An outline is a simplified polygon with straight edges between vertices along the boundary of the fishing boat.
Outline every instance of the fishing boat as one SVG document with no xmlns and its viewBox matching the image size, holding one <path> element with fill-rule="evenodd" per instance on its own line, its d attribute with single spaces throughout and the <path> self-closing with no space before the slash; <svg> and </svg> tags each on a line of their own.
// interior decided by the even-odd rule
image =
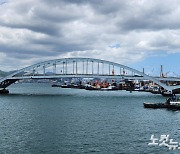
<svg viewBox="0 0 180 154">
<path fill-rule="evenodd" d="M 144 108 L 154 108 L 155 109 L 160 108 L 175 109 L 180 109 L 180 99 L 178 98 L 173 97 L 168 99 L 167 99 L 165 103 L 150 103 L 144 102 Z"/>
<path fill-rule="evenodd" d="M 179 98 L 175 100 L 171 100 L 169 104 L 168 108 L 175 109 L 180 109 L 180 99 Z"/>
<path fill-rule="evenodd" d="M 163 96 L 170 97 L 172 96 L 172 93 L 170 92 L 165 91 L 161 93 Z"/>
<path fill-rule="evenodd" d="M 87 90 L 92 90 L 105 91 L 112 91 L 119 90 L 118 87 L 110 85 L 107 87 L 101 87 L 98 85 L 99 86 L 86 85 L 85 88 Z"/>
<path fill-rule="evenodd" d="M 153 109 L 160 108 L 167 108 L 167 105 L 164 103 L 151 103 L 147 102 L 149 103 L 145 102 L 144 103 L 144 107 L 147 108 L 155 108 Z"/>
<path fill-rule="evenodd" d="M 70 85 L 64 84 L 59 87 L 63 88 L 72 88 L 72 86 Z"/>
<path fill-rule="evenodd" d="M 99 86 L 94 86 L 87 84 L 85 86 L 85 90 L 100 90 L 102 88 Z"/>
<path fill-rule="evenodd" d="M 85 86 L 83 85 L 74 84 L 74 86 L 73 84 L 71 88 L 80 89 L 85 89 Z"/>
<path fill-rule="evenodd" d="M 107 88 L 102 88 L 99 90 L 104 91 L 112 91 L 119 90 L 118 87 L 114 86 L 110 86 L 112 85 L 108 86 Z"/>
</svg>

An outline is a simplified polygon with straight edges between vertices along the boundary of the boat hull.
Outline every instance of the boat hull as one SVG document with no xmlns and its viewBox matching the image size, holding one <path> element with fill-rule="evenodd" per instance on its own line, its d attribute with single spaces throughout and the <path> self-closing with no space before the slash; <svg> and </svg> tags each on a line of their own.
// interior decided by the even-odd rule
<svg viewBox="0 0 180 154">
<path fill-rule="evenodd" d="M 164 103 L 144 103 L 144 108 L 148 108 L 157 109 L 164 108 L 171 109 L 180 110 L 180 105 L 172 105 Z"/>
<path fill-rule="evenodd" d="M 147 108 L 155 108 L 153 109 L 160 108 L 167 108 L 167 105 L 162 103 L 144 103 L 144 107 Z"/>
<path fill-rule="evenodd" d="M 70 85 L 62 85 L 59 87 L 64 88 L 72 88 L 72 86 Z"/>
<path fill-rule="evenodd" d="M 52 87 L 61 87 L 61 85 L 53 84 Z"/>
</svg>

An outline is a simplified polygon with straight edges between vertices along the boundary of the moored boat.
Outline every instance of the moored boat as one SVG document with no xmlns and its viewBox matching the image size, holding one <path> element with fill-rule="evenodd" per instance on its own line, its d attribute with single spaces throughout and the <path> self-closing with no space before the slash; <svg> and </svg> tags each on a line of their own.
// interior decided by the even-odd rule
<svg viewBox="0 0 180 154">
<path fill-rule="evenodd" d="M 144 102 L 144 104 L 143 104 L 145 108 L 154 108 L 152 109 L 160 108 L 175 109 L 180 109 L 180 100 L 178 97 L 177 99 L 173 97 L 168 99 L 167 99 L 165 103 L 150 103 Z"/>
<path fill-rule="evenodd" d="M 105 91 L 112 91 L 119 90 L 118 87 L 109 85 L 108 87 L 102 87 L 98 86 L 86 85 L 85 88 L 87 90 L 92 90 Z"/>
<path fill-rule="evenodd" d="M 171 92 L 167 91 L 163 91 L 161 92 L 162 96 L 169 97 L 173 97 L 173 94 Z"/>
<path fill-rule="evenodd" d="M 52 87 L 61 87 L 61 85 L 55 84 L 53 84 Z"/>
<path fill-rule="evenodd" d="M 72 85 L 71 89 L 72 88 L 79 89 L 85 89 L 85 86 L 83 85 Z"/>
<path fill-rule="evenodd" d="M 180 109 L 180 99 L 175 99 L 177 100 L 170 100 L 168 108 L 175 109 Z"/>
<path fill-rule="evenodd" d="M 69 85 L 64 84 L 64 85 L 59 86 L 62 88 L 73 88 L 71 87 L 73 86 Z"/>
<path fill-rule="evenodd" d="M 102 88 L 95 86 L 93 86 L 88 84 L 86 85 L 85 86 L 85 90 L 100 90 Z"/>
<path fill-rule="evenodd" d="M 150 103 L 144 102 L 144 107 L 147 108 L 155 108 L 153 109 L 160 108 L 167 108 L 167 104 L 163 103 Z"/>
<path fill-rule="evenodd" d="M 112 91 L 119 90 L 118 87 L 112 86 L 110 84 L 110 86 L 106 88 L 102 88 L 99 90 L 104 91 Z"/>
</svg>

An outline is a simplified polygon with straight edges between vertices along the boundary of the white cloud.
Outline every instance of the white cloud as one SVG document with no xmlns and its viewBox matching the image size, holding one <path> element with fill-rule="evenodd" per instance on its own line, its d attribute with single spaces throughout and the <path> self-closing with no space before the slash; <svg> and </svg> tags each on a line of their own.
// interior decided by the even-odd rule
<svg viewBox="0 0 180 154">
<path fill-rule="evenodd" d="M 179 22 L 180 2 L 177 0 L 162 0 L 158 1 L 148 0 L 116 0 L 108 1 L 104 0 L 100 1 L 93 0 L 89 1 L 56 0 L 51 1 L 43 0 L 15 0 L 17 1 L 10 0 L 6 3 L 3 3 L 0 7 L 0 55 L 1 61 L 0 69 L 14 69 L 32 64 L 39 61 L 65 57 L 90 57 L 103 59 L 125 64 L 135 63 L 144 59 L 147 55 L 156 54 L 160 51 L 166 53 L 175 53 L 180 51 L 180 20 Z M 13 60 L 15 64 L 8 62 L 9 60 Z"/>
</svg>

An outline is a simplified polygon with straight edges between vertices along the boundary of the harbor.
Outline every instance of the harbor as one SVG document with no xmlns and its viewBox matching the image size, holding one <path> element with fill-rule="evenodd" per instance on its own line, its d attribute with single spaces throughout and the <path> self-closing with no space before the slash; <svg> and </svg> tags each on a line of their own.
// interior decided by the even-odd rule
<svg viewBox="0 0 180 154">
<path fill-rule="evenodd" d="M 164 89 L 150 81 L 144 80 L 145 81 L 131 80 L 118 80 L 120 81 L 112 80 L 105 80 L 97 79 L 99 80 L 93 79 L 88 79 L 84 80 L 78 79 L 64 79 L 66 80 L 62 80 L 58 81 L 58 80 L 50 82 L 52 83 L 52 87 L 71 88 L 81 89 L 90 90 L 112 90 L 123 90 L 133 92 L 133 91 L 144 92 L 149 92 L 153 94 L 161 94 L 164 96 L 170 96 L 172 95 L 164 90 Z M 176 90 L 175 89 L 174 94 L 180 94 L 180 90 Z M 178 84 L 180 83 L 175 83 Z"/>
</svg>

